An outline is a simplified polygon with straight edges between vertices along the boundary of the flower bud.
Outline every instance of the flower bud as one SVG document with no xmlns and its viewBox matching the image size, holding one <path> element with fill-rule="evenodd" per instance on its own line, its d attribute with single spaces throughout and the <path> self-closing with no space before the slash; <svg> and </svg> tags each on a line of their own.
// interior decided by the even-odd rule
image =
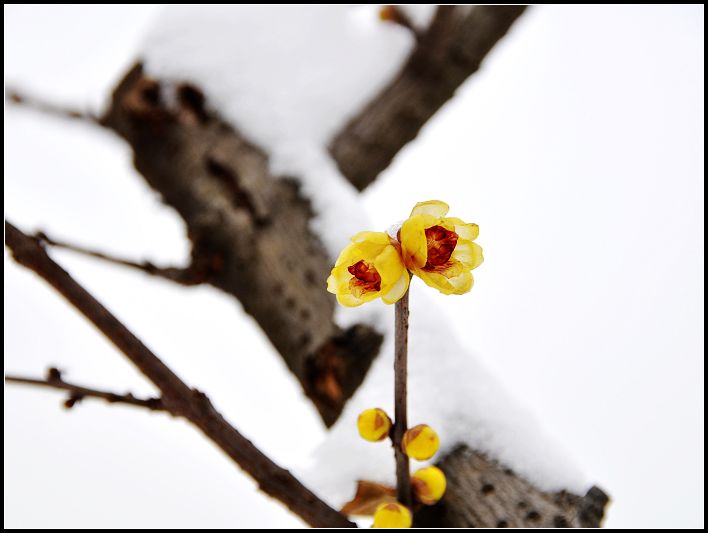
<svg viewBox="0 0 708 533">
<path fill-rule="evenodd" d="M 360 436 L 367 441 L 375 442 L 383 440 L 388 436 L 392 425 L 391 421 L 387 414 L 381 408 L 374 408 L 363 411 L 358 418 L 357 425 Z"/>
<path fill-rule="evenodd" d="M 444 473 L 438 468 L 434 466 L 423 468 L 414 473 L 411 479 L 411 483 L 414 494 L 418 501 L 426 505 L 433 505 L 441 499 L 446 489 L 446 478 Z"/>
<path fill-rule="evenodd" d="M 412 524 L 412 516 L 410 510 L 399 503 L 385 503 L 378 506 L 375 512 L 373 528 L 410 528 Z"/>
<path fill-rule="evenodd" d="M 439 447 L 439 438 L 436 432 L 429 426 L 425 424 L 421 424 L 407 430 L 404 435 L 402 441 L 402 448 L 405 454 L 414 459 L 419 460 L 428 460 L 436 453 Z"/>
</svg>

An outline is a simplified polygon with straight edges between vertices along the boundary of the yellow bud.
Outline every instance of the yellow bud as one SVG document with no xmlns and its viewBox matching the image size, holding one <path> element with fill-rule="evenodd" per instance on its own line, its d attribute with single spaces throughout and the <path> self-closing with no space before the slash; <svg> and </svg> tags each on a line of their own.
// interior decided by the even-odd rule
<svg viewBox="0 0 708 533">
<path fill-rule="evenodd" d="M 385 503 L 378 506 L 375 512 L 373 528 L 410 528 L 412 524 L 412 516 L 410 510 L 404 506 L 398 503 Z"/>
<path fill-rule="evenodd" d="M 402 445 L 403 452 L 411 458 L 418 460 L 428 460 L 436 453 L 439 447 L 439 438 L 436 432 L 426 424 L 421 424 L 407 430 L 403 436 Z"/>
<path fill-rule="evenodd" d="M 388 436 L 392 423 L 389 417 L 382 409 L 376 408 L 364 410 L 358 417 L 357 425 L 360 436 L 367 441 L 375 442 L 383 440 Z"/>
<path fill-rule="evenodd" d="M 446 489 L 446 477 L 442 470 L 434 466 L 430 466 L 419 470 L 412 475 L 411 482 L 413 491 L 418 501 L 426 505 L 433 505 L 441 499 Z"/>
</svg>

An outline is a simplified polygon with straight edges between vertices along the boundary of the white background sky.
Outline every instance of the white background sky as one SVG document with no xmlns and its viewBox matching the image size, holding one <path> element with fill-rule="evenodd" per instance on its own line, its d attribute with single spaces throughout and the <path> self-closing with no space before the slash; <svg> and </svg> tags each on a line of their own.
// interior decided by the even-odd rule
<svg viewBox="0 0 708 533">
<path fill-rule="evenodd" d="M 452 322 L 483 361 L 543 423 L 586 473 L 613 496 L 607 526 L 697 526 L 703 523 L 703 7 L 538 7 L 527 13 L 471 79 L 365 195 L 370 214 L 381 228 L 405 216 L 414 202 L 433 197 L 448 199 L 456 214 L 479 222 L 486 260 L 471 296 L 443 301 Z M 159 415 L 87 401 L 69 414 L 60 409 L 58 395 L 10 386 L 5 391 L 5 526 L 277 527 L 300 524 L 286 510 L 256 492 L 252 483 L 186 424 Z M 315 414 L 255 324 L 229 298 L 210 288 L 185 289 L 58 252 L 60 261 L 190 382 L 206 391 L 236 426 L 283 465 L 299 465 L 324 435 Z M 108 133 L 9 108 L 5 117 L 5 215 L 26 230 L 37 228 L 121 254 L 165 262 L 185 262 L 187 249 L 182 222 L 158 201 L 132 169 L 127 146 Z M 142 34 L 158 12 L 154 7 L 5 7 L 5 81 L 69 103 L 97 106 L 135 56 Z M 49 364 L 59 365 L 76 381 L 150 394 L 150 389 L 117 352 L 44 285 L 5 259 L 5 370 L 38 374 Z"/>
</svg>

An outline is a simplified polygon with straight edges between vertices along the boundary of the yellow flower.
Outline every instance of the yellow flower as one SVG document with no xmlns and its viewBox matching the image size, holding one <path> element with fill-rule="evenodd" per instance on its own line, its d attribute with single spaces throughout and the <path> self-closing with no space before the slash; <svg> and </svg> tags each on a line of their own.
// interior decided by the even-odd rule
<svg viewBox="0 0 708 533">
<path fill-rule="evenodd" d="M 401 445 L 403 452 L 411 458 L 422 461 L 432 458 L 439 448 L 440 442 L 437 433 L 429 426 L 425 424 L 420 424 L 409 429 L 404 433 Z"/>
<path fill-rule="evenodd" d="M 328 285 L 327 290 L 336 295 L 338 303 L 345 306 L 354 307 L 381 297 L 386 304 L 392 304 L 399 300 L 407 291 L 409 283 L 409 274 L 402 261 L 399 251 L 385 232 L 360 232 L 352 238 L 352 243 L 342 251 L 327 281 Z"/>
<path fill-rule="evenodd" d="M 470 290 L 474 282 L 471 271 L 483 262 L 482 248 L 474 242 L 479 232 L 478 225 L 467 223 L 458 218 L 446 217 L 449 207 L 446 203 L 434 200 L 419 203 L 413 208 L 411 215 L 402 225 L 398 235 L 405 265 L 414 274 L 418 276 L 427 284 L 445 294 L 463 294 Z"/>
<path fill-rule="evenodd" d="M 426 505 L 433 505 L 441 499 L 446 489 L 446 478 L 444 473 L 438 468 L 434 466 L 430 466 L 425 468 L 420 469 L 411 476 L 411 483 L 413 491 L 418 501 Z"/>
<path fill-rule="evenodd" d="M 360 414 L 357 421 L 357 425 L 360 436 L 366 440 L 371 442 L 375 442 L 383 440 L 389 435 L 392 423 L 386 412 L 379 408 L 372 408 L 364 411 Z"/>
<path fill-rule="evenodd" d="M 399 503 L 383 503 L 377 507 L 374 516 L 373 528 L 410 528 L 412 524 L 412 515 L 409 509 Z"/>
</svg>

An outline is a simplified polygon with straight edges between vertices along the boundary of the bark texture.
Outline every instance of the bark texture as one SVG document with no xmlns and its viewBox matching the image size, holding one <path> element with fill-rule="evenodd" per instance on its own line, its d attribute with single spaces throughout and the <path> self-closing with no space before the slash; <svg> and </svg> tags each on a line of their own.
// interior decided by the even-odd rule
<svg viewBox="0 0 708 533">
<path fill-rule="evenodd" d="M 447 455 L 437 465 L 445 472 L 448 484 L 446 494 L 437 505 L 420 509 L 415 516 L 415 525 L 422 527 L 600 527 L 604 514 L 604 509 L 610 498 L 599 488 L 593 486 L 583 497 L 566 492 L 549 493 L 541 491 L 508 469 L 463 445 Z"/>
<path fill-rule="evenodd" d="M 317 237 L 311 233 L 308 224 L 312 214 L 309 203 L 300 195 L 295 181 L 269 174 L 267 156 L 211 111 L 199 89 L 188 85 L 168 88 L 176 92 L 176 104 L 168 105 L 164 94 L 168 89 L 144 75 L 141 66 L 136 65 L 114 91 L 111 107 L 101 121 L 127 140 L 133 149 L 135 166 L 165 203 L 175 208 L 185 221 L 192 246 L 190 272 L 195 282 L 208 283 L 236 297 L 259 324 L 318 409 L 325 423 L 330 426 L 337 418 L 344 404 L 360 384 L 381 344 L 382 337 L 368 326 L 357 325 L 343 331 L 333 321 L 335 300 L 324 289 L 331 264 Z"/>
<path fill-rule="evenodd" d="M 397 77 L 333 139 L 329 150 L 342 172 L 359 191 L 369 185 L 390 163 L 401 148 L 416 137 L 423 125 L 452 97 L 459 86 L 472 74 L 478 70 L 484 57 L 524 11 L 526 6 L 440 6 L 429 28 L 419 37 L 417 46 Z"/>
</svg>

